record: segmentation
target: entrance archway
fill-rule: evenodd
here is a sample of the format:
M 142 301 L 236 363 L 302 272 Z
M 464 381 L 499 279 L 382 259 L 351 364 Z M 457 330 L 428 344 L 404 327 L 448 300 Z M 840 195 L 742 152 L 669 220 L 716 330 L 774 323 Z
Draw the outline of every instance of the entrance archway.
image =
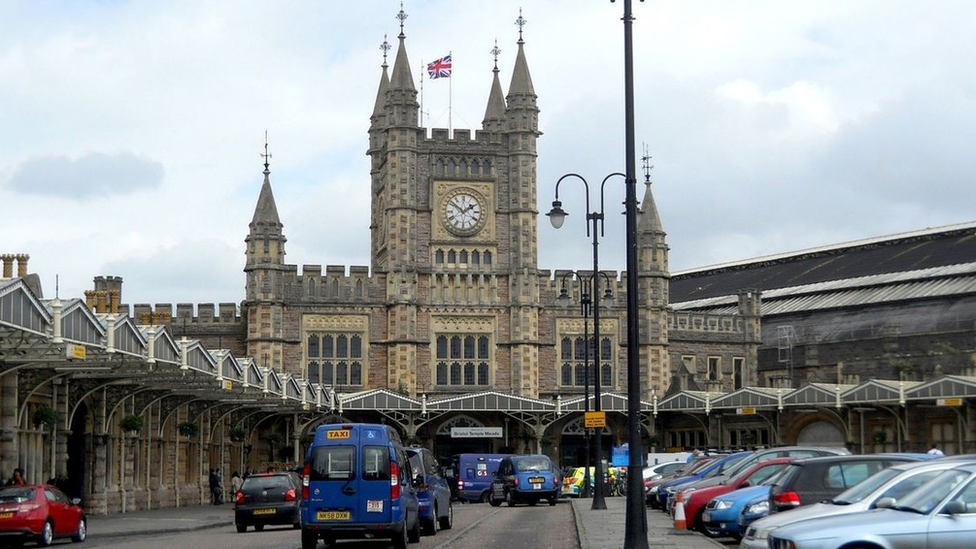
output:
M 435 436 L 435 455 L 441 463 L 447 463 L 453 455 L 465 453 L 492 453 L 492 444 L 491 439 L 483 438 L 453 438 L 451 434 L 454 427 L 486 427 L 481 421 L 465 415 L 460 415 L 446 421 L 438 427 Z
M 829 422 L 821 420 L 817 420 L 807 425 L 799 432 L 797 439 L 797 445 L 805 445 L 835 447 L 845 447 L 845 439 L 843 433 L 835 426 Z
M 66 473 L 68 481 L 66 485 L 67 495 L 71 498 L 83 498 L 84 487 L 85 483 L 86 438 L 86 429 L 88 412 L 86 404 L 82 402 L 78 407 L 73 417 L 70 427 L 70 434 L 67 441 L 67 454 Z
M 586 459 L 586 430 L 583 425 L 585 419 L 581 416 L 566 423 L 561 431 L 561 443 L 559 444 L 560 466 L 564 468 L 577 467 L 582 467 Z M 604 426 L 601 435 L 601 441 L 604 458 L 609 461 L 611 455 L 613 439 L 611 431 Z M 590 441 L 591 463 L 595 456 L 595 437 L 591 434 Z M 596 430 L 590 428 L 591 432 Z

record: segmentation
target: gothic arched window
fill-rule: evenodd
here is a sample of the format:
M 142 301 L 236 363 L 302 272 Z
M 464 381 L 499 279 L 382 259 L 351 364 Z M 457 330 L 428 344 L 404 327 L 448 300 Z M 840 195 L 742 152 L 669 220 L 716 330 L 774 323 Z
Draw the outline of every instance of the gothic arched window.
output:
M 441 362 L 436 365 L 436 381 L 437 385 L 447 385 L 447 367 L 446 363 Z
M 466 161 L 465 160 L 461 160 L 459 164 L 459 167 L 460 175 L 465 176 L 468 174 L 468 166 Z
M 452 385 L 461 385 L 461 365 L 457 362 L 453 362 L 450 367 L 450 381 Z
M 309 357 L 319 357 L 319 339 L 318 335 L 314 334 L 310 334 L 307 339 L 307 353 Z
M 352 385 L 362 385 L 362 367 L 361 363 L 357 362 L 353 362 L 351 366 L 350 377 L 349 383 Z
M 474 265 L 479 265 L 480 263 L 480 255 L 479 251 L 476 250 L 471 253 L 471 263 Z
M 477 385 L 489 385 L 489 367 L 487 363 L 483 362 L 478 364 L 478 378 Z
M 308 364 L 307 378 L 309 382 L 314 383 L 319 383 L 320 378 L 320 374 L 319 365 L 317 361 L 313 361 Z
M 485 265 L 491 265 L 492 263 L 492 256 L 491 252 L 486 250 L 483 254 L 483 261 Z
M 479 161 L 476 160 L 472 161 L 470 168 L 471 170 L 471 175 L 479 175 L 480 169 L 480 165 Z
M 445 167 L 444 163 L 442 159 L 438 159 L 435 164 L 435 175 L 444 175 Z
M 561 384 L 565 386 L 572 385 L 573 378 L 572 377 L 572 366 L 568 363 L 563 363 L 561 371 Z
M 355 292 L 357 297 L 363 297 L 363 291 L 364 289 L 362 280 L 357 280 L 356 283 L 355 288 Z
M 339 297 L 339 282 L 337 278 L 334 278 L 332 282 L 332 296 L 335 297 Z

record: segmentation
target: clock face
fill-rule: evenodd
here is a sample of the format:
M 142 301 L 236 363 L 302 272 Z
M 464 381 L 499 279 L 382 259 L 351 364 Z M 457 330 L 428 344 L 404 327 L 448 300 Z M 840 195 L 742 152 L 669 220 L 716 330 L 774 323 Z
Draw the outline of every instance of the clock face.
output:
M 452 232 L 459 235 L 471 235 L 480 230 L 484 216 L 482 202 L 472 193 L 460 191 L 452 194 L 445 200 L 443 214 L 446 227 Z

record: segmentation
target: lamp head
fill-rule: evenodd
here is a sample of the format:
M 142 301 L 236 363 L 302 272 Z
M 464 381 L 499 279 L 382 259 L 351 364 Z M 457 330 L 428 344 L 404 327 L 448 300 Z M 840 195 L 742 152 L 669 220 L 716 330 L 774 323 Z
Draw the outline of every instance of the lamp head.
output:
M 570 303 L 570 298 L 569 298 L 567 289 L 564 287 L 562 287 L 559 294 L 557 298 L 557 302 L 559 306 L 564 307 L 568 307 Z
M 565 220 L 565 217 L 570 215 L 561 208 L 562 202 L 554 199 L 553 206 L 550 212 L 546 214 L 550 219 L 552 226 L 556 229 L 561 228 Z
M 613 299 L 613 293 L 610 287 L 607 287 L 604 292 L 604 299 L 611 300 Z

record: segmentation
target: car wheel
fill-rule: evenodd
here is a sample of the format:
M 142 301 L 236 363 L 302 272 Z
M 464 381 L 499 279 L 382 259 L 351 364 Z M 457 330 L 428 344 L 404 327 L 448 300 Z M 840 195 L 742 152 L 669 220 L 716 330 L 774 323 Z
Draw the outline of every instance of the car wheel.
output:
M 262 524 L 255 524 L 254 527 L 255 531 L 259 532 L 263 531 L 264 527 L 264 525 Z
M 537 499 L 532 499 L 528 501 L 529 506 L 533 506 L 537 505 L 538 501 Z
M 481 503 L 490 503 L 492 498 L 492 493 L 490 490 L 484 492 L 481 497 L 480 500 Z
M 510 490 L 506 492 L 505 497 L 506 502 L 509 507 L 514 507 L 516 504 L 515 498 Z
M 241 524 L 236 524 L 236 529 L 238 533 L 245 533 L 247 530 L 247 525 Z
M 422 526 L 422 533 L 429 535 L 435 535 L 437 532 L 438 521 L 437 518 L 437 513 L 438 511 L 436 505 L 433 509 L 433 514 L 430 520 L 425 519 L 421 519 L 423 523 Z
M 73 542 L 77 543 L 84 542 L 87 537 L 87 519 L 83 516 L 79 521 L 78 527 L 75 533 L 71 538 Z
M 406 549 L 408 542 L 407 536 L 408 536 L 407 522 L 405 516 L 401 529 L 401 531 L 394 534 L 393 543 L 394 549 Z
M 53 543 L 54 534 L 52 522 L 46 521 L 43 526 L 40 534 L 38 538 L 38 545 L 45 547 L 51 545 L 52 541 Z
M 548 499 L 550 507 L 551 506 L 555 506 L 557 503 L 557 498 L 553 497 Z
M 314 532 L 306 530 L 302 530 L 301 539 L 302 549 L 315 549 L 318 543 L 318 538 Z
M 501 500 L 497 500 L 493 497 L 492 496 L 489 500 L 489 504 L 494 507 L 498 507 L 500 506 L 502 502 Z
M 419 543 L 421 536 L 421 527 L 420 520 L 419 516 L 418 516 L 412 529 L 409 530 L 407 538 L 409 543 Z
M 453 505 L 449 503 L 447 515 L 444 517 L 440 518 L 440 528 L 443 530 L 450 530 L 453 525 Z M 496 506 L 498 504 L 491 503 Z

